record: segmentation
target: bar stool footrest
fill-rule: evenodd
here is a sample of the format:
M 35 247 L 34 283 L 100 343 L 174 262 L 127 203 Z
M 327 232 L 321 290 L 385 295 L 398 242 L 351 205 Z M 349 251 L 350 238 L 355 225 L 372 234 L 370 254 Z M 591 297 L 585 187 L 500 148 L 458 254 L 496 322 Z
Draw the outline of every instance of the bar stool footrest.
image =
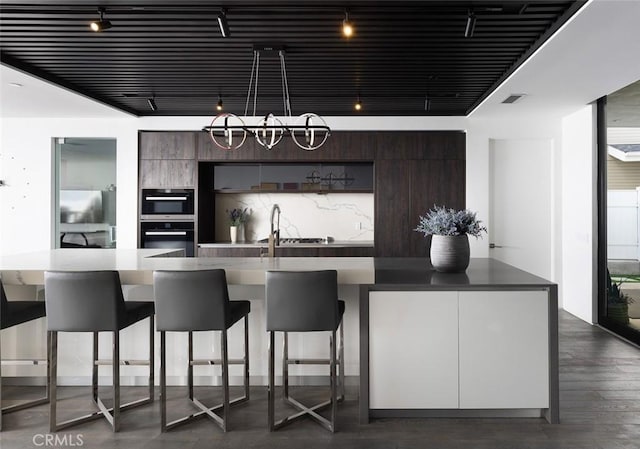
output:
M 224 424 L 224 420 L 218 415 L 215 412 L 223 409 L 224 405 L 223 403 L 210 407 L 208 407 L 196 398 L 188 400 L 201 411 L 177 419 L 166 424 L 166 432 L 180 426 L 189 423 L 206 416 L 210 418 L 224 431 L 226 431 Z M 249 397 L 245 396 L 239 397 L 229 401 L 229 406 L 238 405 L 248 401 Z
M 124 366 L 150 366 L 149 360 L 120 360 L 119 365 Z M 94 365 L 112 365 L 114 361 L 107 359 L 94 360 Z
M 54 431 L 58 431 L 77 425 L 98 419 L 103 417 L 106 418 L 110 425 L 113 427 L 113 407 L 107 408 L 102 401 L 102 399 L 98 397 L 94 401 L 98 408 L 99 409 L 87 415 L 86 415 L 64 421 L 55 425 Z M 121 412 L 140 406 L 148 404 L 153 402 L 153 398 L 148 397 L 122 404 L 119 408 Z
M 274 423 L 274 430 L 277 430 L 308 415 L 317 422 L 328 430 L 332 432 L 334 431 L 331 421 L 323 417 L 315 412 L 321 410 L 331 405 L 332 401 L 328 400 L 318 404 L 308 407 L 296 400 L 290 396 L 283 398 L 284 402 L 299 410 L 299 412 L 288 416 Z
M 222 359 L 197 359 L 190 362 L 190 366 L 205 366 L 218 365 L 222 365 Z M 240 364 L 244 364 L 247 362 L 243 359 L 229 359 L 228 364 L 232 364 L 236 365 Z
M 29 401 L 22 401 L 18 403 L 13 405 L 7 406 L 1 409 L 2 414 L 6 414 L 18 411 L 35 406 L 49 403 L 49 397 L 44 397 Z

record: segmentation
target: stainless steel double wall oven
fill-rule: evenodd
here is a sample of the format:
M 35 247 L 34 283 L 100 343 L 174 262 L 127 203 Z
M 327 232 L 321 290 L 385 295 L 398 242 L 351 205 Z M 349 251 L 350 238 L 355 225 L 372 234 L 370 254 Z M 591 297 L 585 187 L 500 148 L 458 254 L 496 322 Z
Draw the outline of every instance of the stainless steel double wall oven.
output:
M 193 189 L 142 189 L 140 231 L 140 247 L 145 248 L 160 248 L 183 249 L 187 257 L 193 257 L 195 252 L 195 198 L 195 193 Z

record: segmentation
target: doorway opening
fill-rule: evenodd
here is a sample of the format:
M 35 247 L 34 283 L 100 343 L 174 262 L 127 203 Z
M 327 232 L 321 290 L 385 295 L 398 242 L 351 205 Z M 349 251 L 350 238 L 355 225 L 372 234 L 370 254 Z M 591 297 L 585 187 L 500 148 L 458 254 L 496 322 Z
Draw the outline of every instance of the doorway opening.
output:
M 77 138 L 59 137 L 53 139 L 55 159 L 55 179 L 54 248 L 114 248 L 116 244 L 116 193 L 117 189 L 116 178 L 116 139 L 103 138 Z

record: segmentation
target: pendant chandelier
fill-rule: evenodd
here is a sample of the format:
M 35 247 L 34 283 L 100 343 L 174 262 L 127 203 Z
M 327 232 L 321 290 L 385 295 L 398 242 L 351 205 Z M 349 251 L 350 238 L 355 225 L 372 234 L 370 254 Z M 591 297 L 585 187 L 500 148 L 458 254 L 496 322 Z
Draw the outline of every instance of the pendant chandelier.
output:
M 244 116 L 247 116 L 251 98 L 253 95 L 253 116 L 256 115 L 260 61 L 261 52 L 277 52 L 279 57 L 285 121 L 285 124 L 272 113 L 267 114 L 259 123 L 253 126 L 246 125 L 240 117 L 230 113 L 221 113 L 214 118 L 209 126 L 203 127 L 203 131 L 207 131 L 215 145 L 222 149 L 229 150 L 239 149 L 244 143 L 248 135 L 253 136 L 260 145 L 269 151 L 280 142 L 284 136 L 289 135 L 298 147 L 307 151 L 316 150 L 324 144 L 330 134 L 330 129 L 321 117 L 313 113 L 305 113 L 294 119 L 292 115 L 285 60 L 285 52 L 283 48 L 279 48 L 260 46 L 254 46 L 253 62 L 245 106 Z

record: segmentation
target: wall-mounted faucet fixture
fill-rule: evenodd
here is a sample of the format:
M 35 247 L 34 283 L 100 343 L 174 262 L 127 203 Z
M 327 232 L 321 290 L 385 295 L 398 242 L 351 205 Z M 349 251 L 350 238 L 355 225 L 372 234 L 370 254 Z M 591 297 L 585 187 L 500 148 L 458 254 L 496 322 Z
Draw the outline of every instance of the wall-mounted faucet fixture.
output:
M 270 217 L 270 233 L 268 239 L 268 253 L 269 257 L 275 257 L 275 247 L 280 245 L 280 234 L 279 223 L 281 211 L 277 203 L 272 206 Z M 278 215 L 277 222 L 277 229 L 274 224 L 275 214 L 277 210 Z

